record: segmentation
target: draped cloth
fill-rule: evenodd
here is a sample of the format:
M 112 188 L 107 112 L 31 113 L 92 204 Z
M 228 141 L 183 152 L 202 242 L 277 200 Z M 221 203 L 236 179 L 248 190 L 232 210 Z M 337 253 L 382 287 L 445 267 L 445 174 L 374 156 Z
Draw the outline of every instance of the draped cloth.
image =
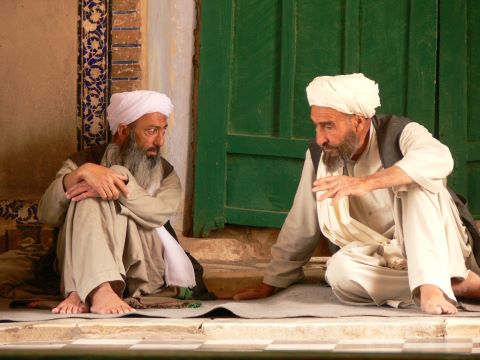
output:
M 375 108 L 380 106 L 380 102 L 378 84 L 364 76 L 362 73 L 349 74 L 351 75 L 323 76 L 317 77 L 308 85 L 306 89 L 309 105 L 314 106 L 329 107 L 346 114 L 355 114 L 370 118 L 375 114 Z
M 358 241 L 367 245 L 380 245 L 384 246 L 390 244 L 391 240 L 351 217 L 349 207 L 349 196 L 343 196 L 334 206 L 331 197 L 318 202 L 318 219 L 321 232 L 331 241 L 339 247 L 343 247 L 354 241 Z M 327 171 L 325 166 L 318 166 L 317 178 L 323 178 L 327 176 L 341 176 L 340 169 L 331 174 Z M 323 192 L 317 192 L 317 201 Z
M 167 286 L 176 286 L 190 288 L 194 287 L 196 285 L 194 269 L 190 260 L 183 249 L 167 230 L 163 226 L 155 229 L 163 245 L 165 269 L 165 282 Z
M 154 230 L 162 242 L 165 268 L 165 282 L 167 286 L 176 286 L 190 288 L 194 287 L 196 284 L 194 268 L 192 263 L 181 246 L 163 226 L 154 229 Z M 146 190 L 152 197 L 156 191 L 155 187 L 152 187 Z

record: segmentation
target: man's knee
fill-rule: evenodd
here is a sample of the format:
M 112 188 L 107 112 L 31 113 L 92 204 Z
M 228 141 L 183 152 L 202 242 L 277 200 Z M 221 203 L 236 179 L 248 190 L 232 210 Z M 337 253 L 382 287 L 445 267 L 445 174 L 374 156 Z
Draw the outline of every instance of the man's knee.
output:
M 371 303 L 372 299 L 370 295 L 366 290 L 363 284 L 359 280 L 361 277 L 362 270 L 361 265 L 356 262 L 346 254 L 340 252 L 335 254 L 335 256 L 331 258 L 327 266 L 326 279 L 336 296 L 343 302 L 354 304 L 360 303 L 365 304 Z
M 332 288 L 343 288 L 345 289 L 351 287 L 352 283 L 352 271 L 354 271 L 354 262 L 346 255 L 341 252 L 337 252 L 329 261 L 327 267 L 325 276 L 327 281 Z
M 93 212 L 97 209 L 101 209 L 102 202 L 103 200 L 101 198 L 97 197 L 89 197 L 82 200 L 75 202 L 71 202 L 70 206 L 75 206 L 75 212 L 87 210 L 85 211 L 93 211 Z

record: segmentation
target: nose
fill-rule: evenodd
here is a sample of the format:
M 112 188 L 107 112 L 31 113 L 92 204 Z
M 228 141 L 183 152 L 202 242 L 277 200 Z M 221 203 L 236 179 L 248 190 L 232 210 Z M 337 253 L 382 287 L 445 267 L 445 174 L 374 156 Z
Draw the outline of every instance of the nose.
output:
M 322 130 L 318 127 L 316 129 L 316 141 L 317 145 L 322 146 L 327 142 L 327 140 Z
M 164 142 L 164 135 L 163 131 L 159 131 L 158 135 L 155 137 L 154 141 L 154 145 L 159 147 L 163 146 Z

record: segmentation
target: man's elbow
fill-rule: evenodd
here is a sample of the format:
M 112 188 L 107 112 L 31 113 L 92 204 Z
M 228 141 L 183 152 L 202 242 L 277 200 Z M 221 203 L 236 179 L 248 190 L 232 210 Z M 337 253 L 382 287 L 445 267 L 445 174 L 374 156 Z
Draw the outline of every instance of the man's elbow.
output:
M 454 168 L 454 160 L 451 153 L 447 148 L 442 158 L 444 162 L 443 166 L 445 170 L 446 174 L 446 176 L 445 177 L 451 174 Z

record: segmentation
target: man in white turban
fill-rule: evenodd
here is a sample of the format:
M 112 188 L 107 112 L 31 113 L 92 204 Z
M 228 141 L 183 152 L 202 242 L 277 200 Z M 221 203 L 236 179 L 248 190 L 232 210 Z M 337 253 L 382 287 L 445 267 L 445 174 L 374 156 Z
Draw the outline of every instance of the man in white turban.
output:
M 425 312 L 431 314 L 452 314 L 457 312 L 458 297 L 480 299 L 480 278 L 474 271 L 478 271 L 480 237 L 468 209 L 455 194 L 446 188 L 446 178 L 453 169 L 453 161 L 449 149 L 432 136 L 422 125 L 397 116 L 375 116 L 375 110 L 380 104 L 377 84 L 362 74 L 317 77 L 307 86 L 307 96 L 311 110 L 311 119 L 316 128 L 316 143 L 311 143 L 307 152 L 301 179 L 293 204 L 272 251 L 272 258 L 261 285 L 243 290 L 234 295 L 234 299 L 259 298 L 269 296 L 277 289 L 285 288 L 303 277 L 302 266 L 307 263 L 321 239 L 328 239 L 333 255 L 327 264 L 326 279 L 336 296 L 343 302 L 355 305 L 384 305 L 398 306 L 416 303 Z
M 57 245 L 57 263 L 61 278 L 60 288 L 66 298 L 52 312 L 57 313 L 71 313 L 92 312 L 106 314 L 126 313 L 134 310 L 122 300 L 124 294 L 136 296 L 158 293 L 167 285 L 192 288 L 196 283 L 192 262 L 199 265 L 193 258 L 189 258 L 174 239 L 175 234 L 168 221 L 178 207 L 181 196 L 181 191 L 179 179 L 173 168 L 160 154 L 168 124 L 167 119 L 174 107 L 166 95 L 152 91 L 134 91 L 114 94 L 107 110 L 107 117 L 113 136 L 113 143 L 90 148 L 72 155 L 66 160 L 39 203 L 38 215 L 41 222 L 60 229 Z

